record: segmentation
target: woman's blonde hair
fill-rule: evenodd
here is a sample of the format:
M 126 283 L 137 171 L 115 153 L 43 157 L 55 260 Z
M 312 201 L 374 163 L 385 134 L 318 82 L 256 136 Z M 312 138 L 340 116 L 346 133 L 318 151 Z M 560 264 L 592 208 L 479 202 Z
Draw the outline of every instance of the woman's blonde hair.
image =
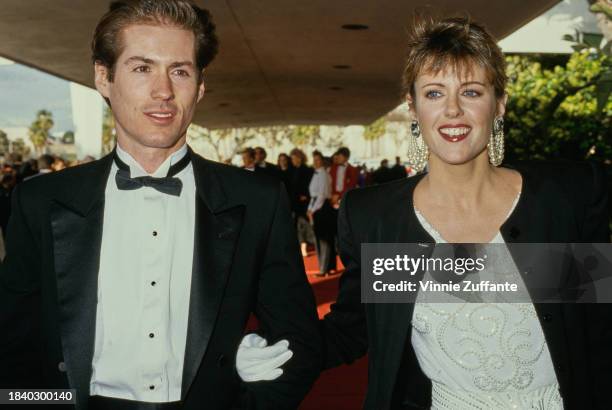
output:
M 470 70 L 473 64 L 481 66 L 485 71 L 490 82 L 494 88 L 496 96 L 500 98 L 504 95 L 507 78 L 505 71 L 505 60 L 502 52 L 492 35 L 480 24 L 472 21 L 467 16 L 439 19 L 429 16 L 417 15 L 409 33 L 407 54 L 402 77 L 402 86 L 403 96 L 409 94 L 414 98 L 414 83 L 419 75 L 425 73 L 436 74 L 447 67 L 451 67 L 458 73 L 462 74 Z

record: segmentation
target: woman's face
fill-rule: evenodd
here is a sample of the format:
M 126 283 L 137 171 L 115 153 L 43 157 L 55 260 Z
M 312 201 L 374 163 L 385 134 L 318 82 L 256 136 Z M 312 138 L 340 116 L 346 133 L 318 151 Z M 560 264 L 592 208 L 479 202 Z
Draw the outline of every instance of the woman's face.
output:
M 486 150 L 495 118 L 504 114 L 506 97 L 500 99 L 496 98 L 493 86 L 488 80 L 484 69 L 478 65 L 471 65 L 460 74 L 453 69 L 442 70 L 436 74 L 421 73 L 415 81 L 415 97 L 410 96 L 406 97 L 412 113 L 417 120 L 430 153 L 430 161 L 438 159 L 445 163 L 457 165 L 469 162 L 480 156 L 487 157 Z
M 301 157 L 299 155 L 293 154 L 289 157 L 291 157 L 291 162 L 294 167 L 300 167 L 302 163 Z
M 288 166 L 288 160 L 286 156 L 284 155 L 279 155 L 277 162 L 280 168 L 282 169 L 286 169 Z
M 314 155 L 313 158 L 313 164 L 314 168 L 320 168 L 323 166 L 323 162 L 321 157 L 318 155 Z

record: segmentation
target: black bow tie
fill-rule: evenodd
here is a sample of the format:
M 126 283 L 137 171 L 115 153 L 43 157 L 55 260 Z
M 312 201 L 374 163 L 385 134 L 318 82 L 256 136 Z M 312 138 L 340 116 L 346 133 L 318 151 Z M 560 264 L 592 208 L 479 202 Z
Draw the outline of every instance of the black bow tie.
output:
M 115 179 L 119 190 L 134 190 L 146 186 L 153 188 L 160 192 L 179 197 L 182 189 L 182 181 L 174 176 L 184 169 L 189 163 L 191 159 L 189 153 L 186 153 L 182 159 L 170 167 L 166 177 L 157 177 L 145 176 L 130 178 L 130 167 L 120 159 L 115 149 L 114 156 L 114 160 L 118 168 Z

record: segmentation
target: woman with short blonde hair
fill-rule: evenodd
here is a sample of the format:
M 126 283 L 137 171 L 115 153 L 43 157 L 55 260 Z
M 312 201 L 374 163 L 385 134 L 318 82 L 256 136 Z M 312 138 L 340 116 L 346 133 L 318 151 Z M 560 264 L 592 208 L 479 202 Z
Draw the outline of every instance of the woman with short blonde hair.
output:
M 404 90 L 412 117 L 408 156 L 412 166 L 423 172 L 412 178 L 349 192 L 342 203 L 339 219 L 339 250 L 346 269 L 341 281 L 337 300 L 324 320 L 325 367 L 351 362 L 368 352 L 369 378 L 365 409 L 561 409 L 604 408 L 609 404 L 605 389 L 612 384 L 611 356 L 612 312 L 609 305 L 532 303 L 428 303 L 419 292 L 415 303 L 362 304 L 361 299 L 362 243 L 459 243 L 496 244 L 500 257 L 484 272 L 497 269 L 509 274 L 515 283 L 524 283 L 531 295 L 529 271 L 506 244 L 517 242 L 540 243 L 609 242 L 605 187 L 601 169 L 590 163 L 539 163 L 504 165 L 505 66 L 503 54 L 485 28 L 466 17 L 417 21 L 411 32 L 403 78 Z M 578 276 L 575 267 L 564 265 L 557 274 L 559 278 Z M 420 270 L 418 278 L 426 278 L 429 272 Z
M 348 192 L 341 203 L 338 225 L 339 250 L 345 267 L 336 301 L 323 320 L 324 366 L 329 369 L 368 354 L 368 386 L 364 409 L 537 409 L 541 410 L 610 408 L 607 390 L 612 384 L 612 304 L 542 303 L 538 280 L 553 288 L 560 281 L 562 291 L 575 289 L 570 285 L 580 278 L 579 262 L 571 252 L 561 253 L 553 260 L 535 248 L 530 261 L 519 257 L 517 243 L 542 244 L 609 243 L 606 188 L 602 169 L 591 163 L 546 162 L 503 165 L 504 146 L 505 78 L 503 54 L 490 34 L 480 25 L 466 18 L 450 18 L 442 20 L 421 20 L 413 26 L 403 78 L 404 88 L 412 117 L 409 156 L 410 164 L 422 172 L 418 176 Z M 475 277 L 500 275 L 525 289 L 525 298 L 499 303 L 484 292 L 471 292 L 459 300 L 451 293 L 441 302 L 428 300 L 423 290 L 405 303 L 361 303 L 369 289 L 363 275 L 371 274 L 370 266 L 362 266 L 362 247 L 372 244 L 413 244 L 408 255 L 411 259 L 434 258 L 446 243 L 454 244 L 455 253 L 467 247 L 457 244 L 479 244 L 494 256 Z M 436 279 L 434 272 L 422 268 L 414 270 L 412 284 Z

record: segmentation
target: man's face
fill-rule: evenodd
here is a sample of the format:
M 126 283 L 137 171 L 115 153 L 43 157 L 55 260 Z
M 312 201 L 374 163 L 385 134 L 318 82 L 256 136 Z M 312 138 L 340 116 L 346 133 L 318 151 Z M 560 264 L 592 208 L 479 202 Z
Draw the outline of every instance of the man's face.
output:
M 196 105 L 204 95 L 204 84 L 200 81 L 195 59 L 195 38 L 191 31 L 168 25 L 148 25 L 136 24 L 126 27 L 121 34 L 123 49 L 116 62 L 113 82 L 108 82 L 108 68 L 97 64 L 95 68 L 96 86 L 100 93 L 110 101 L 115 119 L 118 140 L 123 148 L 143 149 L 150 148 L 171 148 L 183 145 L 188 127 L 192 119 Z
M 255 148 L 255 162 L 259 164 L 265 162 L 266 156 L 263 151 L 263 150 Z
M 254 161 L 254 159 L 249 153 L 245 152 L 241 154 L 244 167 L 250 167 L 253 165 Z

